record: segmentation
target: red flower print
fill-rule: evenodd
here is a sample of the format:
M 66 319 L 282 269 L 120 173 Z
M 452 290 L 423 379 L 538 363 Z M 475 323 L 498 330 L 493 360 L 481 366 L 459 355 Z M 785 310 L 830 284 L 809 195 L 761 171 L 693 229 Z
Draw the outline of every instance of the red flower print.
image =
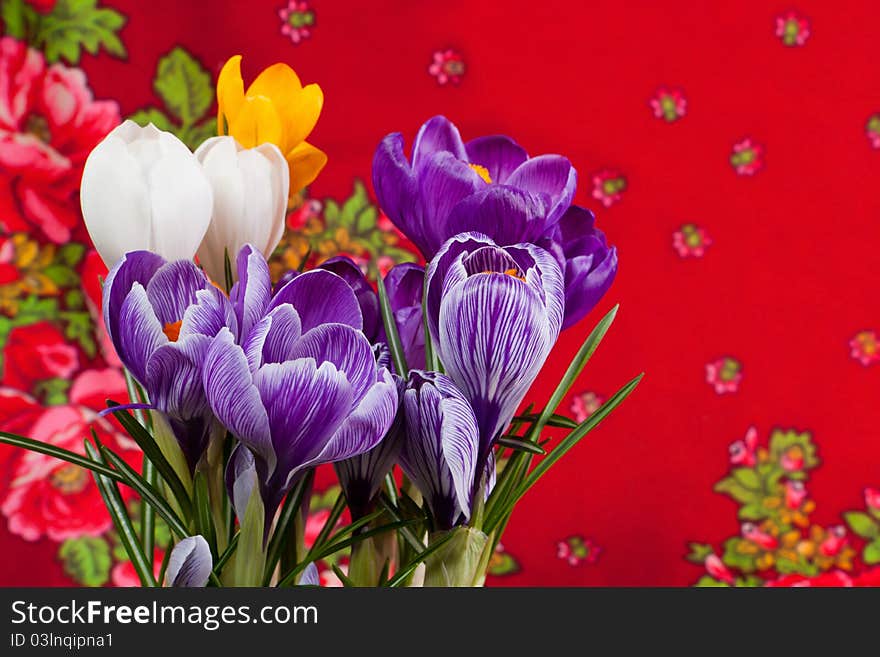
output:
M 690 257 L 699 258 L 703 257 L 707 248 L 712 245 L 712 240 L 704 229 L 694 224 L 689 223 L 681 226 L 681 228 L 673 234 L 673 247 L 681 258 L 686 258 Z
M 776 36 L 779 37 L 784 45 L 790 47 L 803 46 L 810 35 L 810 25 L 808 20 L 794 11 L 790 11 L 776 17 Z
M 594 543 L 591 539 L 578 535 L 573 535 L 557 543 L 557 558 L 564 560 L 571 566 L 576 566 L 596 563 L 600 554 L 602 549 Z
M 35 8 L 42 13 L 48 13 L 52 11 L 56 3 L 56 0 L 28 0 L 29 4 Z
M 880 511 L 880 489 L 866 487 L 864 491 L 864 495 L 867 508 L 872 511 Z
M 685 116 L 687 103 L 686 99 L 681 91 L 676 89 L 671 90 L 666 88 L 661 87 L 650 100 L 649 104 L 653 111 L 655 117 L 671 123 Z
M 733 393 L 737 391 L 742 378 L 742 366 L 740 362 L 735 359 L 728 357 L 724 357 L 706 364 L 706 380 L 715 390 L 717 394 Z
M 593 186 L 592 197 L 600 201 L 606 208 L 621 200 L 623 193 L 627 187 L 627 181 L 625 177 L 618 172 L 610 170 L 604 170 L 594 174 L 592 177 Z
M 594 392 L 586 391 L 574 396 L 571 403 L 570 408 L 574 420 L 579 423 L 585 420 L 600 407 L 604 400 Z
M 3 354 L 2 385 L 33 393 L 34 385 L 40 381 L 53 378 L 70 379 L 79 367 L 79 353 L 76 347 L 68 343 L 62 332 L 51 323 L 44 321 L 29 325 L 17 327 L 10 332 Z
M 111 572 L 111 580 L 114 586 L 119 587 L 140 587 L 141 583 L 140 579 L 131 561 L 126 560 L 118 563 L 114 566 Z M 161 569 L 161 565 L 165 555 L 164 551 L 156 548 L 154 552 L 153 563 L 153 576 L 158 579 Z
M 765 584 L 766 587 L 850 587 L 854 585 L 853 579 L 845 573 L 839 570 L 832 571 L 811 577 L 800 574 L 792 574 L 770 581 Z
M 763 169 L 764 165 L 764 147 L 749 137 L 733 145 L 733 150 L 730 156 L 730 164 L 738 175 L 749 176 L 753 175 Z
M 880 113 L 876 113 L 869 117 L 865 127 L 866 135 L 872 148 L 876 149 L 880 149 Z
M 876 332 L 872 330 L 866 330 L 858 333 L 850 340 L 849 344 L 852 358 L 858 361 L 864 366 L 868 366 L 880 361 L 880 341 Z
M 733 586 L 735 580 L 734 575 L 721 559 L 718 555 L 713 552 L 706 556 L 705 565 L 708 574 L 715 579 Z
M 456 51 L 451 49 L 433 52 L 433 60 L 428 69 L 429 74 L 434 77 L 439 85 L 445 85 L 450 83 L 454 85 L 458 85 L 465 72 L 465 64 L 462 55 Z
M 79 221 L 78 205 L 75 200 L 85 160 L 89 152 L 121 119 L 116 101 L 94 101 L 82 70 L 58 64 L 47 66 L 41 53 L 12 38 L 5 37 L 0 40 L 0 78 L 12 83 L 0 86 L 0 219 L 6 232 L 30 231 L 35 226 L 52 242 L 63 243 L 71 239 L 71 231 Z
M 756 427 L 749 427 L 744 438 L 733 443 L 729 446 L 730 460 L 731 465 L 738 465 L 750 467 L 756 464 L 756 458 L 757 440 L 758 436 Z
M 285 7 L 277 11 L 282 21 L 281 33 L 289 38 L 294 44 L 299 44 L 302 40 L 311 37 L 311 30 L 315 27 L 316 21 L 315 13 L 308 2 L 304 0 L 290 0 Z
M 19 451 L 11 460 L 8 481 L 0 510 L 7 518 L 9 531 L 31 542 L 45 536 L 55 541 L 86 535 L 97 536 L 108 530 L 112 523 L 93 478 L 85 469 L 39 453 Z M 70 404 L 39 409 L 38 413 L 21 410 L 34 418 L 26 432 L 30 437 L 84 455 L 83 441 L 93 427 L 103 443 L 112 448 L 134 467 L 140 468 L 141 453 L 134 443 L 105 418 L 101 418 L 92 410 L 80 404 L 94 399 L 100 392 L 93 387 L 99 385 L 107 396 L 120 396 L 125 391 L 104 387 L 103 379 L 85 379 L 81 376 L 73 383 Z M 19 428 L 3 414 L 0 429 L 10 431 Z M 120 490 L 125 497 L 133 494 L 125 486 Z M 4 391 L 7 400 L 9 393 Z

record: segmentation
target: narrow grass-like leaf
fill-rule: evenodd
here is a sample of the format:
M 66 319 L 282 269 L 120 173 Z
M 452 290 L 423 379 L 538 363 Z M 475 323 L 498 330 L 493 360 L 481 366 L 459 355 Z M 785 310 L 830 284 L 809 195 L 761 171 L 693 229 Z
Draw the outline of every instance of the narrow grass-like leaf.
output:
M 504 435 L 497 440 L 497 444 L 503 447 L 506 447 L 516 451 L 523 451 L 539 455 L 544 455 L 545 451 L 536 443 L 524 440 L 516 436 Z
M 228 248 L 224 248 L 224 276 L 227 296 L 229 294 L 234 283 L 234 278 Z
M 144 587 L 156 587 L 157 583 L 153 575 L 152 566 L 143 553 L 140 541 L 135 532 L 115 482 L 99 474 L 95 474 L 95 479 L 106 507 L 112 518 L 121 542 L 125 549 Z M 100 462 L 101 458 L 98 449 L 87 440 L 83 442 L 89 458 L 96 462 Z M 97 445 L 101 445 L 96 435 L 92 430 L 92 436 Z
M 313 550 L 326 542 L 329 536 L 339 519 L 345 508 L 346 504 L 344 495 L 340 492 L 330 513 L 321 530 L 315 540 L 313 546 Z
M 288 530 L 292 525 L 295 517 L 300 511 L 306 491 L 311 490 L 311 483 L 314 477 L 314 470 L 309 470 L 296 486 L 286 497 L 269 543 L 266 565 L 266 572 L 264 576 L 264 586 L 268 586 L 269 582 L 281 555 L 284 542 L 288 537 Z
M 173 549 L 173 540 L 165 547 L 165 552 L 160 569 L 159 574 L 156 581 L 158 586 L 163 586 L 165 576 L 170 559 L 171 553 Z
M 548 453 L 528 475 L 516 492 L 514 502 L 519 499 L 563 456 L 615 409 L 633 390 L 643 378 L 644 373 L 637 376 L 627 383 Z
M 101 444 L 100 451 L 105 460 L 115 467 L 122 476 L 125 483 L 137 492 L 141 498 L 141 504 L 151 506 L 163 519 L 168 525 L 171 531 L 175 533 L 180 539 L 188 537 L 190 534 L 178 516 L 157 490 L 142 477 L 127 463 L 120 457 L 105 446 Z
M 328 542 L 332 543 L 347 535 L 352 534 L 367 525 L 374 520 L 380 517 L 387 512 L 383 509 L 373 512 L 344 527 L 331 537 Z
M 340 568 L 337 564 L 332 564 L 331 567 L 334 572 L 341 582 L 345 588 L 351 588 L 356 586 L 352 581 Z
M 399 376 L 406 378 L 408 375 L 408 369 L 402 344 L 399 335 L 393 313 L 384 283 L 381 276 L 377 274 L 377 282 L 381 314 L 386 334 L 387 342 L 395 368 Z
M 212 561 L 216 562 L 219 556 L 217 550 L 216 534 L 211 509 L 207 478 L 202 471 L 197 471 L 194 479 L 193 496 L 193 517 L 195 525 L 195 532 L 205 538 L 210 548 Z
M 426 547 L 423 542 L 418 539 L 410 530 L 408 527 L 404 527 L 399 530 L 399 533 L 406 543 L 417 553 L 423 551 Z M 399 513 L 397 508 L 386 495 L 382 494 L 379 498 L 379 502 L 387 512 L 391 515 L 394 520 L 399 521 L 403 521 L 403 516 Z
M 615 305 L 599 322 L 587 338 L 573 359 L 536 422 L 532 427 L 530 438 L 540 433 L 546 425 L 566 394 L 589 360 L 604 337 L 615 318 L 620 305 Z
M 240 532 L 236 532 L 232 537 L 229 542 L 226 549 L 216 562 L 213 568 L 213 572 L 219 577 L 224 567 L 235 552 L 239 540 Z
M 0 443 L 6 444 L 51 456 L 102 475 L 116 481 L 124 481 L 119 473 L 99 462 L 95 462 L 74 452 L 45 443 L 40 441 L 10 433 L 0 431 Z
M 419 554 L 408 564 L 397 573 L 387 584 L 388 587 L 398 587 L 407 580 L 417 567 L 435 552 L 441 548 L 455 536 L 455 532 L 448 532 L 445 536 L 431 545 Z
M 191 503 L 185 488 L 171 465 L 164 456 L 154 440 L 142 425 L 125 410 L 113 411 L 114 415 L 129 435 L 138 445 L 144 453 L 145 457 L 152 461 L 161 477 L 168 485 L 181 508 L 187 518 L 191 513 Z M 107 399 L 108 407 L 112 409 L 120 404 Z

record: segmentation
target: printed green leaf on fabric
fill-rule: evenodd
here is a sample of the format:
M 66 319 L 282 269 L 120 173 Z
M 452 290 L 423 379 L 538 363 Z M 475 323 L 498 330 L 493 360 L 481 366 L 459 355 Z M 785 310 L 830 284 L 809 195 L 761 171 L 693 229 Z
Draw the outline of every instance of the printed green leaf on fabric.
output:
M 208 114 L 214 100 L 214 87 L 210 72 L 192 55 L 181 47 L 176 47 L 159 59 L 153 85 L 156 92 L 163 102 L 164 108 L 148 107 L 137 111 L 128 118 L 142 126 L 152 123 L 161 130 L 172 132 L 193 150 L 206 139 L 216 134 L 216 126 L 214 118 Z
M 58 554 L 63 566 L 65 573 L 78 583 L 90 587 L 98 587 L 103 585 L 108 581 L 112 560 L 108 543 L 103 538 L 86 536 L 66 540 L 61 546 Z
M 126 50 L 117 34 L 126 22 L 126 18 L 120 13 L 112 9 L 97 7 L 97 0 L 57 0 L 52 12 L 39 18 L 39 24 L 34 44 L 44 52 L 47 61 L 54 62 L 63 59 L 72 64 L 78 64 L 84 50 L 94 55 L 102 48 L 108 53 L 117 57 L 126 57 Z

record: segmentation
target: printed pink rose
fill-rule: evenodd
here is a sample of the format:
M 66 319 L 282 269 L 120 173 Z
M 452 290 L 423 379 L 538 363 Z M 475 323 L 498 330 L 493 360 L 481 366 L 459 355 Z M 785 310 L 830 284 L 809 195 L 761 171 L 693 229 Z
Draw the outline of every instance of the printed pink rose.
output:
M 799 574 L 790 574 L 766 583 L 765 587 L 852 587 L 854 583 L 852 578 L 847 574 L 839 570 L 836 570 L 811 577 Z
M 51 323 L 44 321 L 29 325 L 16 327 L 9 335 L 3 354 L 2 385 L 30 392 L 37 382 L 53 378 L 69 379 L 80 366 L 79 353 L 76 347 L 68 343 L 60 330 Z
M 444 86 L 448 84 L 459 85 L 466 69 L 463 57 L 459 52 L 451 49 L 434 51 L 431 64 L 428 69 L 429 74 L 435 78 L 438 85 Z
M 141 583 L 140 579 L 133 565 L 130 561 L 123 561 L 118 563 L 112 568 L 111 575 L 112 584 L 117 587 L 140 587 Z M 164 551 L 156 548 L 154 552 L 153 565 L 154 577 L 158 579 L 161 569 L 161 565 L 165 555 Z
M 85 469 L 39 453 L 20 451 L 11 464 L 6 491 L 0 509 L 7 519 L 9 531 L 33 542 L 44 536 L 59 542 L 68 538 L 86 535 L 97 536 L 108 530 L 112 523 L 93 478 Z M 12 393 L 1 390 L 0 398 L 18 405 L 18 422 L 23 414 L 32 419 L 26 433 L 32 438 L 84 455 L 83 442 L 93 428 L 102 442 L 118 453 L 135 468 L 140 469 L 141 454 L 136 445 L 110 422 L 82 404 L 92 402 L 99 393 L 118 397 L 125 392 L 108 386 L 114 379 L 83 373 L 72 385 L 69 405 L 30 410 Z M 3 414 L 0 429 L 8 431 L 21 430 Z M 121 491 L 126 498 L 132 494 L 125 486 Z
M 0 215 L 4 230 L 30 232 L 35 226 L 51 241 L 62 244 L 71 238 L 71 231 L 79 223 L 79 211 L 76 196 L 85 160 L 89 152 L 121 119 L 116 101 L 95 101 L 82 70 L 58 64 L 47 66 L 41 53 L 10 37 L 5 37 L 0 40 L 0 182 Z

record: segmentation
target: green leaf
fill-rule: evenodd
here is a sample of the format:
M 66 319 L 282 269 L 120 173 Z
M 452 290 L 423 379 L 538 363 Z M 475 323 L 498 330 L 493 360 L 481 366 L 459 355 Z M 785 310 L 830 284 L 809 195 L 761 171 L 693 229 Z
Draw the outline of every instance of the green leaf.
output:
M 865 546 L 863 553 L 863 559 L 866 564 L 872 565 L 880 563 L 880 539 L 877 539 Z
M 191 126 L 186 126 L 174 131 L 177 135 L 191 150 L 195 150 L 200 144 L 209 138 L 216 136 L 217 126 L 215 118 L 210 118 L 202 122 Z
M 875 539 L 880 537 L 880 526 L 875 522 L 871 516 L 863 512 L 851 511 L 843 514 L 845 520 L 853 532 L 859 536 L 866 539 Z
M 136 111 L 132 114 L 128 118 L 139 125 L 144 127 L 151 123 L 157 128 L 163 131 L 174 131 L 174 127 L 166 114 L 157 108 L 150 107 Z
M 744 467 L 735 469 L 732 472 L 733 478 L 743 487 L 753 490 L 761 490 L 761 481 L 757 473 L 754 469 Z
M 690 562 L 700 565 L 704 564 L 707 557 L 715 551 L 711 544 L 703 544 L 694 542 L 690 542 L 688 548 L 689 546 L 690 551 L 686 558 Z
M 186 518 L 191 510 L 191 503 L 186 489 L 174 469 L 162 453 L 152 436 L 146 430 L 127 410 L 114 410 L 113 414 L 129 435 L 138 445 L 144 453 L 144 457 L 152 461 L 161 477 L 168 485 L 183 511 Z M 115 402 L 108 400 L 108 408 L 114 408 L 120 405 Z
M 211 76 L 201 63 L 181 47 L 176 47 L 170 53 L 159 60 L 154 86 L 157 93 L 163 100 L 170 113 L 180 121 L 184 127 L 191 126 L 202 118 L 211 106 L 214 98 L 214 89 Z
M 703 575 L 694 586 L 699 587 L 712 587 L 729 588 L 729 585 L 723 582 L 717 580 L 708 575 Z
M 744 487 L 740 484 L 732 477 L 727 477 L 717 483 L 713 489 L 715 492 L 724 493 L 728 495 L 738 502 L 745 504 L 751 503 L 760 499 L 760 491 L 756 491 Z
M 123 482 L 128 485 L 140 495 L 142 505 L 152 507 L 181 539 L 190 535 L 177 515 L 164 499 L 161 494 L 119 456 L 106 447 L 102 445 L 100 450 L 105 459 L 117 469 L 123 478 Z
M 78 342 L 83 349 L 90 358 L 95 356 L 96 350 L 96 344 L 94 338 L 94 326 L 90 313 L 86 311 L 64 311 L 59 314 L 60 318 L 66 322 L 64 333 L 65 337 L 69 340 Z
M 0 431 L 0 443 L 6 444 L 51 456 L 101 474 L 117 481 L 123 481 L 122 477 L 115 471 L 100 463 L 95 462 L 78 454 L 56 446 L 29 438 L 10 433 Z
M 79 283 L 79 276 L 69 266 L 62 264 L 47 265 L 43 270 L 43 274 L 60 287 L 69 287 Z
M 377 280 L 381 314 L 387 337 L 387 342 L 397 374 L 405 379 L 408 375 L 408 369 L 402 344 L 399 335 L 393 313 L 384 283 L 381 276 L 377 276 Z
M 111 9 L 97 7 L 97 0 L 57 0 L 51 13 L 42 17 L 35 42 L 43 48 L 47 61 L 54 62 L 62 57 L 72 64 L 79 63 L 83 48 L 90 53 L 95 55 L 102 46 L 108 53 L 117 57 L 126 57 L 126 50 L 116 33 L 121 29 L 126 20 L 123 15 Z
M 542 455 L 546 454 L 545 450 L 539 445 L 533 442 L 524 440 L 518 437 L 505 435 L 500 437 L 497 441 L 497 444 L 502 447 L 506 447 L 518 451 L 523 451 L 538 455 Z
M 741 507 L 738 512 L 737 517 L 742 520 L 760 520 L 772 515 L 769 511 L 763 507 L 759 500 Z
M 597 426 L 621 403 L 625 400 L 643 378 L 643 373 L 635 377 L 620 389 L 591 415 L 549 452 L 528 475 L 515 494 L 514 501 L 520 498 L 561 458 L 584 437 Z M 493 528 L 487 528 L 487 532 Z
M 0 15 L 5 27 L 5 35 L 20 40 L 32 43 L 32 38 L 38 30 L 41 16 L 26 0 L 4 0 L 0 6 Z
M 110 479 L 95 472 L 94 477 L 100 491 L 104 503 L 112 518 L 120 539 L 125 547 L 129 557 L 144 587 L 157 587 L 153 574 L 151 560 L 148 561 L 141 548 L 141 544 L 135 532 L 116 483 Z M 101 462 L 98 450 L 101 445 L 96 433 L 92 429 L 92 437 L 97 448 L 87 440 L 84 442 L 88 457 L 95 462 Z
M 739 537 L 733 537 L 724 542 L 724 552 L 722 558 L 723 563 L 731 568 L 735 568 L 745 573 L 753 573 L 756 569 L 754 555 L 741 553 L 737 548 L 743 540 Z
M 537 422 L 533 425 L 532 432 L 536 436 L 542 431 L 568 391 L 596 350 L 613 322 L 619 309 L 619 304 L 613 307 L 598 323 L 590 333 L 573 359 L 542 412 Z M 640 381 L 642 375 L 638 377 Z
M 83 537 L 67 539 L 60 547 L 58 555 L 62 562 L 65 573 L 81 585 L 89 587 L 98 587 L 103 585 L 108 581 L 112 562 L 109 546 L 105 539 L 99 537 L 83 536 Z
M 82 244 L 74 242 L 70 242 L 60 247 L 55 259 L 71 267 L 77 265 L 82 259 L 85 253 L 85 246 Z

